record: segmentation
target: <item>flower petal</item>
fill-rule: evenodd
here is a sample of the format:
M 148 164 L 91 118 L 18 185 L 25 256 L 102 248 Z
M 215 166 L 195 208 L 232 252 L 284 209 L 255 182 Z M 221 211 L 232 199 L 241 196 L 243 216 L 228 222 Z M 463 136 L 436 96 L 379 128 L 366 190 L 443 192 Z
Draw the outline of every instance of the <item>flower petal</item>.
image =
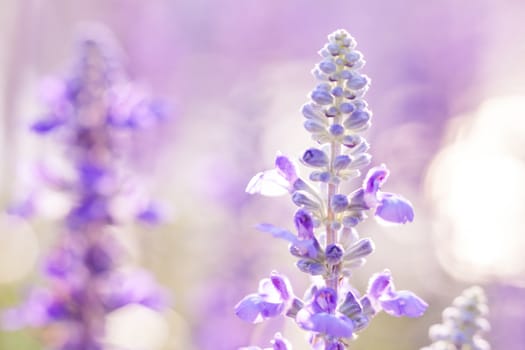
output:
M 370 169 L 367 174 L 364 181 L 363 186 L 365 192 L 374 194 L 378 192 L 388 177 L 389 172 L 385 165 L 381 165 Z
M 409 291 L 403 290 L 404 291 L 395 292 L 393 296 L 382 298 L 381 297 L 380 302 L 381 306 L 385 312 L 391 315 L 398 317 L 404 316 L 411 317 L 419 317 L 423 315 L 429 305 L 423 300 L 413 293 Z
M 371 300 L 373 302 L 379 299 L 383 294 L 388 293 L 393 289 L 392 277 L 389 270 L 385 270 L 384 272 L 375 274 L 370 278 L 367 293 Z
M 281 275 L 275 271 L 274 270 L 271 274 L 270 279 L 272 283 L 272 284 L 279 293 L 283 301 L 287 301 L 291 299 L 293 296 L 291 285 L 288 279 L 283 275 Z
M 297 314 L 296 320 L 299 326 L 304 329 L 329 335 L 337 338 L 342 337 L 347 338 L 352 336 L 354 327 L 352 321 L 347 317 L 343 315 L 337 315 L 326 313 L 320 313 L 310 314 L 305 308 Z
M 320 288 L 316 293 L 313 300 L 312 305 L 314 312 L 322 312 L 333 313 L 337 306 L 337 293 L 334 289 L 330 288 Z
M 314 236 L 314 231 L 313 233 L 314 225 L 313 220 L 311 216 L 307 211 L 303 209 L 299 209 L 295 214 L 294 221 L 296 228 L 298 232 L 298 236 L 303 239 L 312 239 Z
M 245 191 L 250 194 L 260 194 L 264 196 L 280 196 L 289 193 L 290 182 L 286 179 L 275 169 L 271 169 L 257 174 L 251 179 L 246 188 Z
M 276 333 L 273 340 L 272 339 L 273 350 L 292 350 L 292 348 L 290 344 L 280 333 Z
M 414 211 L 412 206 L 410 202 L 406 199 L 398 195 L 393 194 L 389 193 L 382 193 L 380 198 L 380 202 L 376 209 L 375 215 L 385 221 L 389 223 L 404 224 L 408 222 L 412 222 L 414 218 Z
M 287 157 L 282 155 L 277 155 L 275 162 L 276 169 L 279 171 L 280 175 L 284 177 L 289 183 L 293 183 L 298 178 L 297 173 L 295 166 L 291 160 Z
M 269 233 L 275 238 L 278 238 L 283 239 L 289 242 L 294 243 L 298 240 L 296 235 L 286 229 L 280 228 L 271 224 L 265 223 L 263 223 L 256 226 L 256 229 L 262 232 Z
M 266 302 L 260 295 L 256 294 L 250 294 L 241 300 L 235 307 L 235 312 L 238 317 L 245 321 L 253 323 L 258 323 L 264 321 L 265 319 L 277 316 L 283 311 L 283 303 L 274 303 Z

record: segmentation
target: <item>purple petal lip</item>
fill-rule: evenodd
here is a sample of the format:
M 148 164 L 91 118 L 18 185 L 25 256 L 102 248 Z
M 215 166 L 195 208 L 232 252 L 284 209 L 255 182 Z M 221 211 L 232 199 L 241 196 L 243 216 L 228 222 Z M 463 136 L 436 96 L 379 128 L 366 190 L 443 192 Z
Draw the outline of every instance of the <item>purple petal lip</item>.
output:
M 368 172 L 366 176 L 363 184 L 364 190 L 368 193 L 376 193 L 380 190 L 381 186 L 385 183 L 388 177 L 389 173 L 388 169 L 383 165 L 371 168 Z
M 286 277 L 274 271 L 269 278 L 262 279 L 259 284 L 259 288 L 257 293 L 253 293 L 243 298 L 235 307 L 235 312 L 238 317 L 245 321 L 253 323 L 258 323 L 270 318 L 278 316 L 286 312 L 292 299 L 294 298 L 290 283 Z
M 404 290 L 396 292 L 391 296 L 387 298 L 381 298 L 380 301 L 381 306 L 385 312 L 391 315 L 398 317 L 404 316 L 413 318 L 422 316 L 428 307 L 428 304 L 423 300 L 413 293 L 409 291 Z
M 410 202 L 401 196 L 389 193 L 382 193 L 380 203 L 376 209 L 375 215 L 379 217 L 385 221 L 390 223 L 403 224 L 414 221 L 414 211 L 412 206 Z
M 258 294 L 250 294 L 241 300 L 235 307 L 235 312 L 238 317 L 245 321 L 253 323 L 258 323 L 263 321 L 269 318 L 275 317 L 281 314 L 283 310 L 283 303 L 273 303 L 265 301 L 263 297 Z
M 306 309 L 302 309 L 297 315 L 296 320 L 299 326 L 303 329 L 320 333 L 339 338 L 340 337 L 348 338 L 352 336 L 354 327 L 351 319 L 341 314 L 331 314 L 323 312 L 319 313 L 311 313 Z
M 278 155 L 275 160 L 275 165 L 276 167 L 286 180 L 287 180 L 291 183 L 293 183 L 298 178 L 296 169 L 293 163 L 288 157 L 280 155 Z
M 299 209 L 294 216 L 294 220 L 296 228 L 298 232 L 298 236 L 303 239 L 311 239 L 315 236 L 313 231 L 314 227 L 313 220 L 311 216 L 307 211 L 303 209 Z
M 386 270 L 384 272 L 376 274 L 370 280 L 367 294 L 373 307 L 377 311 L 382 310 L 391 315 L 398 317 L 404 316 L 411 317 L 419 317 L 426 311 L 428 304 L 423 300 L 412 292 L 404 290 L 402 291 L 396 291 L 391 276 L 390 271 Z

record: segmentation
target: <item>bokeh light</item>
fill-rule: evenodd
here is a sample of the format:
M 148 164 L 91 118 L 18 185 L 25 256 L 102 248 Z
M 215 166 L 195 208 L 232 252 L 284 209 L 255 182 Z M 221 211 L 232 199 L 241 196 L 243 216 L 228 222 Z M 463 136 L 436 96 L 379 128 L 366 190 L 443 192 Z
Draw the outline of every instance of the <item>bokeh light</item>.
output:
M 525 213 L 525 184 L 523 180 L 525 176 L 525 138 L 525 96 L 510 96 L 487 100 L 472 114 L 459 117 L 451 121 L 449 140 L 443 149 L 437 154 L 430 167 L 427 190 L 436 208 L 436 221 L 434 229 L 441 261 L 450 273 L 461 279 L 472 280 L 480 280 L 497 278 L 521 277 L 525 269 L 525 262 L 522 255 L 522 248 L 525 243 L 522 221 Z

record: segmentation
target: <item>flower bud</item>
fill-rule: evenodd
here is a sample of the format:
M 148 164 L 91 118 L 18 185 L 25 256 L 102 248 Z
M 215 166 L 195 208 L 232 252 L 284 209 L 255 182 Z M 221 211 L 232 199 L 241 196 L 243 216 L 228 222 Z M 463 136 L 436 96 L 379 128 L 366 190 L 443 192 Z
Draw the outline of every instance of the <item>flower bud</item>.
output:
M 352 159 L 347 155 L 338 155 L 334 160 L 333 167 L 334 165 L 334 169 L 339 170 L 345 169 L 352 161 Z
M 367 125 L 370 121 L 371 117 L 370 113 L 366 111 L 356 110 L 344 121 L 344 126 L 349 129 L 359 129 Z
M 369 80 L 367 76 L 358 74 L 359 73 L 353 73 L 351 77 L 347 80 L 346 86 L 350 89 L 355 90 L 359 90 L 363 88 L 369 84 Z
M 326 271 L 325 265 L 317 261 L 309 259 L 300 259 L 296 264 L 296 265 L 300 271 L 313 275 L 321 275 L 327 272 Z
M 340 104 L 339 108 L 342 114 L 348 114 L 354 111 L 355 108 L 353 104 L 351 103 L 345 102 Z
M 329 159 L 327 155 L 322 151 L 318 149 L 313 148 L 309 148 L 311 149 L 306 150 L 302 158 L 303 162 L 308 165 L 314 167 L 322 167 L 328 165 Z
M 317 89 L 312 92 L 311 97 L 313 101 L 321 105 L 327 105 L 333 103 L 333 98 L 329 91 L 319 90 Z
M 305 194 L 297 191 L 292 194 L 292 200 L 296 205 L 300 207 L 304 207 L 310 209 L 317 209 L 319 208 L 319 204 L 313 200 L 311 199 Z
M 342 259 L 344 254 L 344 250 L 340 244 L 331 244 L 326 247 L 326 248 L 325 254 L 326 260 L 329 264 L 334 265 L 338 264 Z
M 331 204 L 332 208 L 336 213 L 345 211 L 348 207 L 349 203 L 347 196 L 342 194 L 337 194 L 331 197 Z
M 307 131 L 314 133 L 324 132 L 326 130 L 325 126 L 321 123 L 317 121 L 313 120 L 307 120 L 304 122 L 304 126 Z
M 329 132 L 334 136 L 339 136 L 343 134 L 345 130 L 343 126 L 339 124 L 332 124 L 329 129 Z
M 346 251 L 345 256 L 345 260 L 350 260 L 362 258 L 367 256 L 371 254 L 375 248 L 372 240 L 367 238 L 363 238 L 358 241 Z
M 336 71 L 337 68 L 335 63 L 331 61 L 324 61 L 319 64 L 319 69 L 323 72 L 327 74 L 330 74 Z

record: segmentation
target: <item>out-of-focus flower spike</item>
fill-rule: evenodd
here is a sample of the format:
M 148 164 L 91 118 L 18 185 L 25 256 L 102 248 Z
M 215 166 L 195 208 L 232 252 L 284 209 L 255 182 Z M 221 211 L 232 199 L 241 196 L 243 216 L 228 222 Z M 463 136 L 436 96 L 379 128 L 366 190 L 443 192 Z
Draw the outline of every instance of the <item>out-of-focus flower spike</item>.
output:
M 490 328 L 489 324 L 486 318 L 488 312 L 487 301 L 485 294 L 482 288 L 478 286 L 473 286 L 463 291 L 461 295 L 454 299 L 451 307 L 446 308 L 443 312 L 443 323 L 430 326 L 429 334 L 432 344 L 420 350 L 462 349 L 491 350 L 490 344 L 484 338 L 484 333 L 488 332 Z

